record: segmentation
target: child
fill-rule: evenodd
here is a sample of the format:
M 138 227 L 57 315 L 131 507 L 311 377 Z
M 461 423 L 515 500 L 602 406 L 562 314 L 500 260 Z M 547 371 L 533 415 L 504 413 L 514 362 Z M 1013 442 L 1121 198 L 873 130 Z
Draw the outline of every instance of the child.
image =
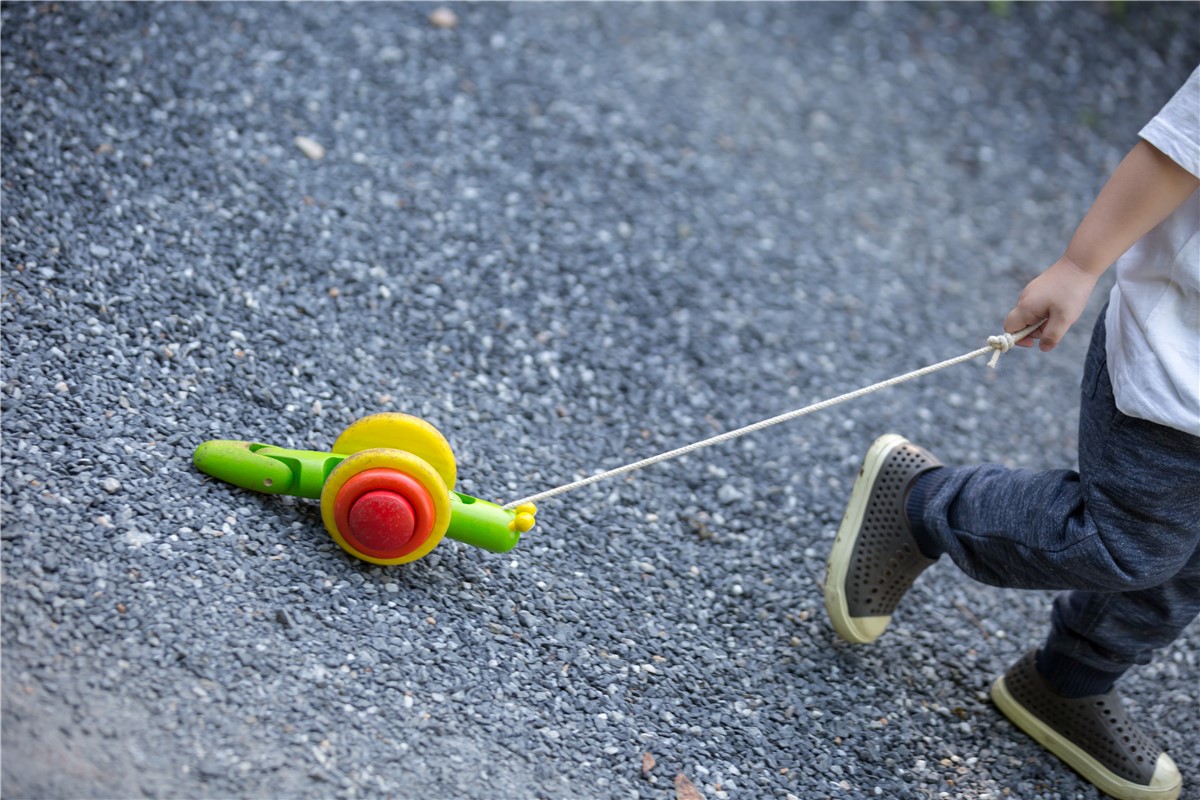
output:
M 1014 723 L 1108 795 L 1118 798 L 1177 798 L 1182 780 L 1174 763 L 1129 717 L 1113 684 L 1129 667 L 1150 662 L 1152 651 L 1173 642 L 1200 610 L 1200 192 L 1200 68 L 1140 134 L 1141 139 L 1116 169 L 1076 231 L 1063 257 L 1027 285 L 1003 326 L 1009 332 L 1046 320 L 1022 345 L 1051 350 L 1080 316 L 1100 275 L 1116 260 L 1116 285 L 1094 330 L 1082 385 L 1078 472 L 1013 470 L 996 466 L 944 467 L 929 452 L 893 434 L 878 439 L 865 457 L 829 559 L 825 592 L 827 609 L 837 634 L 851 642 L 870 643 L 884 631 L 897 604 L 919 574 L 945 553 L 972 578 L 1001 587 L 1072 590 L 1056 597 L 1048 639 L 995 680 L 990 694 L 999 709 Z

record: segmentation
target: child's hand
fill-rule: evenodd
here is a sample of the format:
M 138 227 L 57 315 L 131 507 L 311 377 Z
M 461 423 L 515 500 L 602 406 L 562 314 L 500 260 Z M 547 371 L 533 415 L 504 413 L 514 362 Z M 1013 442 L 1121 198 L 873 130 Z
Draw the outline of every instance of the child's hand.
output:
M 1035 339 L 1040 340 L 1040 350 L 1051 351 L 1082 314 L 1099 276 L 1087 273 L 1065 255 L 1047 269 L 1024 288 L 1016 305 L 1005 318 L 1004 327 L 1006 332 L 1014 333 L 1041 320 L 1046 320 L 1044 324 L 1019 342 L 1019 346 L 1031 347 Z

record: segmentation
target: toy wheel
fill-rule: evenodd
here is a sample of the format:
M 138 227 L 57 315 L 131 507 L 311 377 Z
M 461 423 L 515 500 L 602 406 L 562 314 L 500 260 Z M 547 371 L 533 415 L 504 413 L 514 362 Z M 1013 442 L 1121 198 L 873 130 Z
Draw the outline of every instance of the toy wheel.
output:
M 450 521 L 449 493 L 439 472 L 422 458 L 401 450 L 379 448 L 359 451 L 346 458 L 331 472 L 322 489 L 321 509 L 324 525 L 338 545 L 355 557 L 375 564 L 390 565 L 412 562 L 428 554 L 444 537 Z
M 456 465 L 453 453 L 447 440 L 433 425 L 417 417 L 401 413 L 387 412 L 364 417 L 347 427 L 333 444 L 332 452 L 338 454 L 352 454 L 369 449 L 384 448 L 406 451 L 427 462 L 441 478 L 447 490 L 453 489 L 456 479 Z

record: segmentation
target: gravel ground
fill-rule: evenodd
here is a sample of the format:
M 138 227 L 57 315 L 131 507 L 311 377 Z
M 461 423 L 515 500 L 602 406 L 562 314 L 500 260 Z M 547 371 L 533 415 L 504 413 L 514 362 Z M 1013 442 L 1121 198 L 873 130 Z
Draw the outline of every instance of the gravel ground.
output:
M 680 774 L 705 798 L 1093 798 L 1096 793 L 1001 718 L 985 698 L 989 680 L 1044 635 L 1050 595 L 983 588 L 944 563 L 923 577 L 885 637 L 869 648 L 842 645 L 825 620 L 820 589 L 825 558 L 862 453 L 879 433 L 895 429 L 952 461 L 1052 467 L 1074 464 L 1077 379 L 1100 292 L 1078 332 L 1051 355 L 1018 350 L 992 372 L 978 362 L 542 505 L 538 527 L 503 557 L 448 542 L 412 566 L 382 569 L 347 558 L 323 531 L 315 502 L 253 495 L 203 477 L 189 463 L 193 446 L 212 437 L 323 449 L 358 416 L 401 409 L 433 421 L 455 446 L 463 492 L 505 501 L 977 348 L 999 325 L 1023 283 L 1056 256 L 1109 170 L 1200 58 L 1197 5 L 453 5 L 457 24 L 434 24 L 429 5 L 13 4 L 3 5 L 3 796 L 12 797 L 694 798 Z M 1131 704 L 1174 755 L 1192 788 L 1200 784 L 1197 626 L 1124 684 Z

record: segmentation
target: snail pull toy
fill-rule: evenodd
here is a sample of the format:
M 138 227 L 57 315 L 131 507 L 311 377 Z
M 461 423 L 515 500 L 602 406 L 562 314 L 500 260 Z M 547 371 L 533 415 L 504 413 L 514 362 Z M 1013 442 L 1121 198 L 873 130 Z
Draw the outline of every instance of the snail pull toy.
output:
M 382 413 L 362 418 L 343 431 L 328 452 L 293 450 L 250 441 L 212 440 L 200 444 L 192 457 L 198 470 L 236 486 L 258 492 L 319 499 L 324 525 L 337 544 L 354 557 L 380 565 L 404 564 L 426 556 L 445 536 L 494 552 L 507 552 L 534 526 L 536 509 L 532 503 L 523 503 L 512 509 L 453 491 L 457 465 L 447 440 L 431 423 L 402 413 Z
M 535 523 L 535 502 L 656 464 L 990 354 L 989 367 L 995 367 L 1000 356 L 1042 325 L 1044 320 L 1017 332 L 990 336 L 986 347 L 699 441 L 537 493 L 501 506 L 453 491 L 456 474 L 455 458 L 445 437 L 429 422 L 401 413 L 379 413 L 354 422 L 337 438 L 330 453 L 284 449 L 260 443 L 222 440 L 204 442 L 194 452 L 194 463 L 202 472 L 251 491 L 320 499 L 323 522 L 335 541 L 354 557 L 381 565 L 403 564 L 427 555 L 444 536 L 494 552 L 508 552 Z

